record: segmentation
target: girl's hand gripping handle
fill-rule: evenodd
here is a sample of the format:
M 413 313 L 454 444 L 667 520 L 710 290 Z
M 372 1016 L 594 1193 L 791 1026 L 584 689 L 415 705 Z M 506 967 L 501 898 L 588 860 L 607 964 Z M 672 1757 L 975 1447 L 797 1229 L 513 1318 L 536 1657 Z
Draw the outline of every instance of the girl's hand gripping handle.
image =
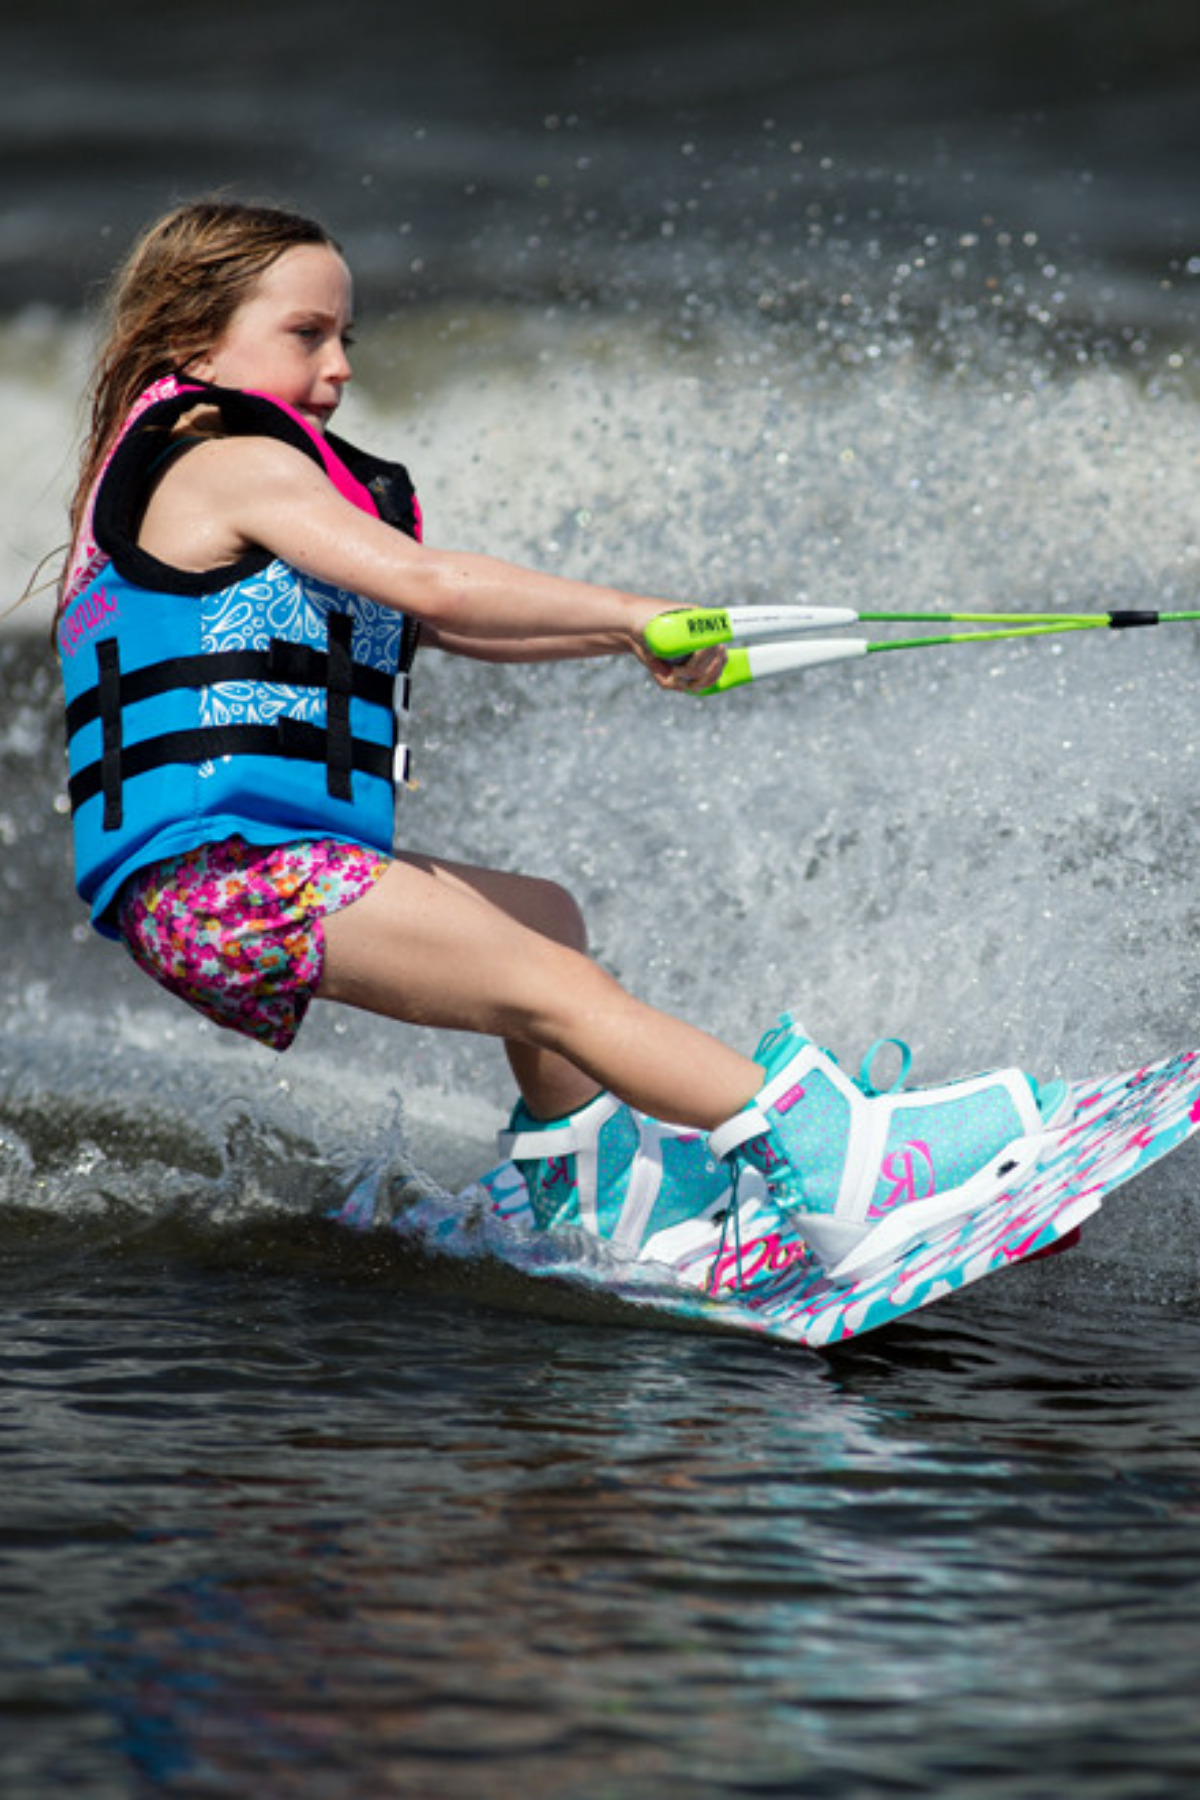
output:
M 679 660 L 709 646 L 730 645 L 722 675 L 710 686 L 693 691 L 709 696 L 751 683 L 764 676 L 861 656 L 869 649 L 866 639 L 826 639 L 809 642 L 795 641 L 792 635 L 857 622 L 858 615 L 850 609 L 780 606 L 721 608 L 693 608 L 668 611 L 651 618 L 643 633 L 647 646 L 661 660 Z

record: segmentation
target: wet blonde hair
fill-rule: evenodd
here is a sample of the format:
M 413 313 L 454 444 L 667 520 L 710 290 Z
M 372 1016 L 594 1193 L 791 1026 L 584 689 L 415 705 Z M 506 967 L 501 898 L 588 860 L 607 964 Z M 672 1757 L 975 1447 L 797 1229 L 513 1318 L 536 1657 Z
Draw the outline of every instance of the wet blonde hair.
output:
M 341 248 L 317 221 L 278 207 L 214 198 L 189 202 L 170 211 L 142 234 L 112 281 L 106 308 L 107 325 L 90 384 L 90 420 L 70 509 L 70 539 L 73 544 L 80 532 L 92 488 L 136 398 L 157 379 L 184 370 L 189 362 L 211 350 L 267 269 L 289 249 L 307 244 Z

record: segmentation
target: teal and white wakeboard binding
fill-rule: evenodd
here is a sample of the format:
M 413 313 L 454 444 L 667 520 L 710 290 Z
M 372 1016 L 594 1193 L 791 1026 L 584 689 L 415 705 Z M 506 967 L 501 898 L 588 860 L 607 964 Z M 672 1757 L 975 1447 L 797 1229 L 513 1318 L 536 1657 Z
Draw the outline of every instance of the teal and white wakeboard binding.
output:
M 902 1088 L 912 1057 L 900 1040 L 882 1040 L 868 1052 L 858 1078 L 853 1079 L 786 1012 L 760 1043 L 754 1058 L 764 1070 L 765 1082 L 752 1103 L 710 1135 L 710 1150 L 737 1171 L 752 1170 L 764 1179 L 770 1200 L 787 1213 L 815 1261 L 833 1278 L 857 1276 L 890 1261 L 956 1219 L 967 1216 L 1036 1153 L 1039 1138 L 1064 1115 L 1068 1091 L 1061 1081 L 1043 1088 L 1019 1069 L 994 1071 L 923 1089 Z M 875 1053 L 885 1043 L 895 1044 L 903 1060 L 897 1083 L 881 1092 L 869 1076 Z

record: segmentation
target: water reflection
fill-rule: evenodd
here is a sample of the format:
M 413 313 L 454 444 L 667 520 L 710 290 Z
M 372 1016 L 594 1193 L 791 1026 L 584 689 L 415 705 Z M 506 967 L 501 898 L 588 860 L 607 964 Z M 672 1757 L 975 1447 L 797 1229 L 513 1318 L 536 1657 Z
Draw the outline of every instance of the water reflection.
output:
M 411 1297 L 399 1310 L 375 1289 L 207 1276 L 200 1286 L 177 1269 L 161 1305 L 161 1404 L 148 1404 L 143 1359 L 127 1364 L 111 1317 L 104 1380 L 88 1364 L 94 1330 L 74 1335 L 74 1372 L 61 1336 L 56 1378 L 91 1473 L 68 1520 L 45 1532 L 22 1604 L 36 1635 L 61 1607 L 64 1578 L 98 1625 L 76 1647 L 91 1714 L 104 1713 L 126 1759 L 166 1791 L 199 1791 L 216 1782 L 282 1793 L 357 1791 L 467 1795 L 514 1784 L 548 1796 L 570 1783 L 647 1794 L 667 1778 L 714 1792 L 804 1776 L 835 1784 L 962 1782 L 983 1795 L 1017 1792 L 1034 1766 L 1063 1793 L 1083 1792 L 1102 1744 L 1116 1793 L 1135 1767 L 1135 1743 L 1115 1696 L 1136 1694 L 1155 1658 L 1193 1654 L 1199 1573 L 1193 1484 L 1169 1467 L 1191 1436 L 1176 1407 L 1149 1398 L 1146 1371 L 1182 1322 L 1144 1314 L 1127 1371 L 1131 1404 L 1115 1435 L 1081 1399 L 1097 1372 L 1054 1337 L 1021 1353 L 1015 1331 L 1034 1322 L 1010 1299 L 1006 1330 L 968 1319 L 939 1331 L 915 1325 L 831 1361 L 718 1342 L 555 1325 Z M 1190 1740 L 1190 1703 L 1161 1701 L 1155 1765 L 1168 1770 Z M 32 1466 L 14 1499 L 48 1499 L 45 1473 Z M 77 1302 L 65 1288 L 56 1310 L 66 1320 Z

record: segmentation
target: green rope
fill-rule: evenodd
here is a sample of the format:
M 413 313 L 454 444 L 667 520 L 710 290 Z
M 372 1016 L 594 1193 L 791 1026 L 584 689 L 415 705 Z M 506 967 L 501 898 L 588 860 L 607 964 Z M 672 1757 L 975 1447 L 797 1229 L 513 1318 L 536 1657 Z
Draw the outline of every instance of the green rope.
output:
M 974 643 L 993 642 L 1023 637 L 1048 635 L 1063 632 L 1106 628 L 1106 619 L 1079 616 L 1074 618 L 1060 617 L 1053 623 L 1030 623 L 999 629 L 985 629 L 966 632 L 935 634 L 914 638 L 868 642 L 867 653 Z M 862 619 L 882 617 L 863 614 Z

